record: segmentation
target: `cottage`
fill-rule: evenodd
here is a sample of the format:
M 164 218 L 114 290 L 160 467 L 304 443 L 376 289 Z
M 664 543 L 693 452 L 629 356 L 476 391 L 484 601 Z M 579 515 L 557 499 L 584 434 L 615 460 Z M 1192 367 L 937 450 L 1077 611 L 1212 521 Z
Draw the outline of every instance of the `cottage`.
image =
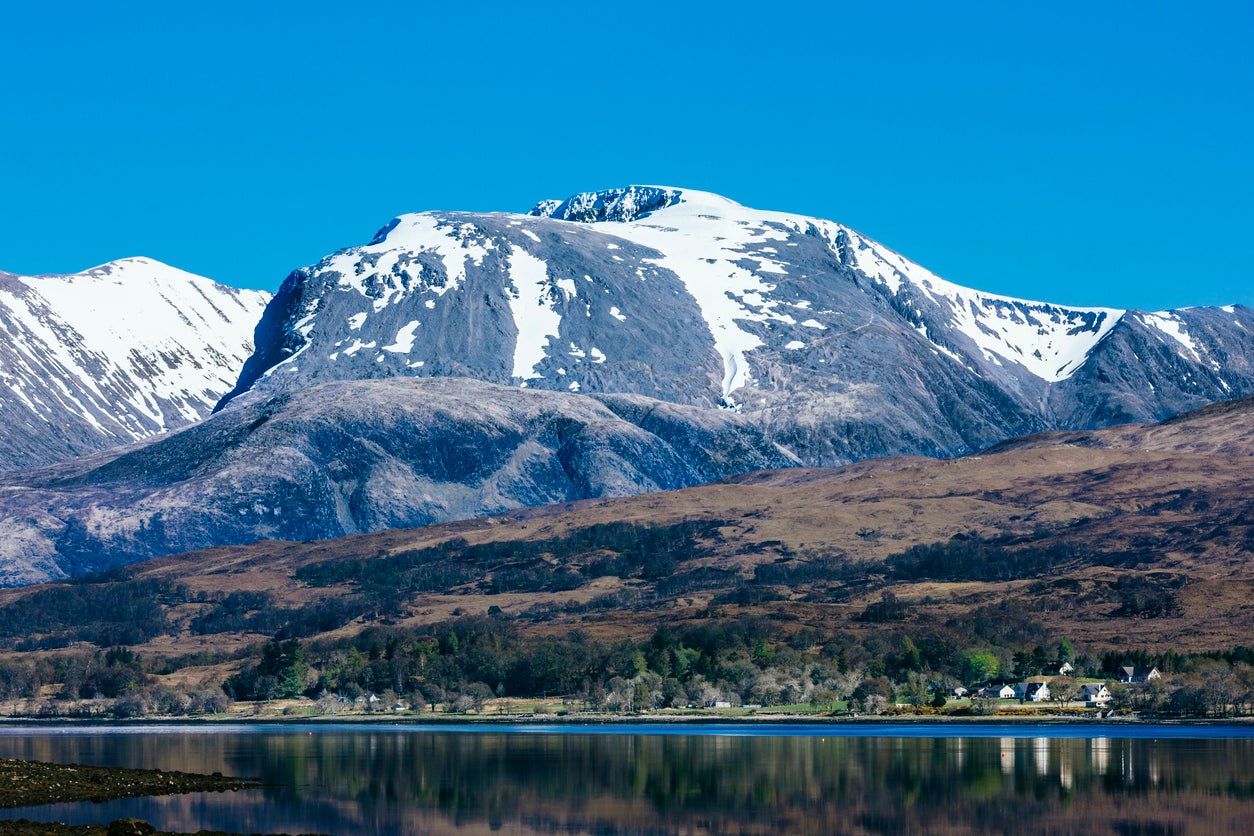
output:
M 1105 707 L 1111 699 L 1112 695 L 1104 683 L 1086 684 L 1082 686 L 1080 693 L 1080 699 L 1085 702 L 1086 707 Z
M 1016 696 L 1015 689 L 1011 686 L 1007 684 L 993 685 L 984 687 L 978 690 L 975 695 L 976 697 L 990 699 L 1011 699 Z
M 1052 676 L 1058 675 L 1065 676 L 1073 674 L 1075 670 L 1074 666 L 1070 661 L 1061 661 L 1050 662 L 1046 667 L 1046 674 Z
M 1129 665 L 1123 665 L 1118 670 L 1118 678 L 1120 682 L 1127 683 L 1138 683 L 1147 682 L 1161 678 L 1161 672 L 1155 667 L 1148 667 Z
M 1014 689 L 1014 696 L 1023 701 L 1041 702 L 1050 700 L 1050 692 L 1046 683 L 1042 682 L 1025 682 L 1017 684 Z
M 952 689 L 951 696 L 956 699 L 962 699 L 968 696 L 970 692 L 966 687 L 959 685 Z

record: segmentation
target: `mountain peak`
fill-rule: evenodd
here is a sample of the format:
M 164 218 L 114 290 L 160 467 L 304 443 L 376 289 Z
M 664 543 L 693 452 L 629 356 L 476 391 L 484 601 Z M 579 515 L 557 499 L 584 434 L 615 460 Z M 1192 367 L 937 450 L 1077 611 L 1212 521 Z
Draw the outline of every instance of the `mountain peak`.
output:
M 635 221 L 656 211 L 670 207 L 686 200 L 689 191 L 671 187 L 632 185 L 626 187 L 579 193 L 562 200 L 543 200 L 530 210 L 529 215 L 586 223 L 611 221 L 622 222 Z
M 36 283 L 54 280 L 70 283 L 80 280 L 111 278 L 115 280 L 140 281 L 153 281 L 200 284 L 213 284 L 225 287 L 218 282 L 183 270 L 146 256 L 133 256 L 116 259 L 72 273 L 42 273 L 30 276 L 20 276 L 22 280 Z
M 270 296 L 266 293 L 232 288 L 148 258 L 134 257 L 111 261 L 76 273 L 27 276 L 0 274 L 0 423 L 10 429 L 0 440 L 0 470 L 37 465 L 136 440 L 199 421 L 230 386 L 253 349 L 252 331 Z

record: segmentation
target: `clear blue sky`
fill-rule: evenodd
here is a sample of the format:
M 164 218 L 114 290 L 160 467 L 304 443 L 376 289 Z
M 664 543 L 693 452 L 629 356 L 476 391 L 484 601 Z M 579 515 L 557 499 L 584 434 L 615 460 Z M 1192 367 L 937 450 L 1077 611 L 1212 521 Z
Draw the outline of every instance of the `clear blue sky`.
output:
M 953 281 L 991 291 L 1066 303 L 1155 308 L 1254 301 L 1250 248 L 1254 218 L 1254 2 L 946 3 L 553 3 L 119 2 L 8 3 L 0 20 L 0 269 L 21 273 L 70 272 L 125 255 L 146 255 L 234 285 L 273 289 L 291 269 L 367 239 L 396 213 L 434 209 L 525 211 L 539 199 L 629 183 L 661 183 L 716 191 L 750 206 L 812 214 L 849 224 Z

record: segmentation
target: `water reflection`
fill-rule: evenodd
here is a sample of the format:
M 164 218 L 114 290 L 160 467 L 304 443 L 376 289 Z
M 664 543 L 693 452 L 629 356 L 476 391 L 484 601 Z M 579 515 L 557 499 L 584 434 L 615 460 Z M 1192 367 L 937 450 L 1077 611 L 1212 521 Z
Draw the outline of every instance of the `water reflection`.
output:
M 625 833 L 1048 832 L 1195 833 L 1249 832 L 1254 816 L 1254 739 L 1244 738 L 1161 739 L 1024 737 L 942 737 L 810 736 L 474 732 L 382 729 L 340 730 L 203 733 L 0 735 L 0 756 L 182 769 L 262 777 L 267 789 L 229 794 L 208 794 L 7 812 L 7 817 L 42 817 L 82 823 L 136 814 L 166 829 L 409 834 L 452 832 L 549 833 Z
M 1015 738 L 1000 738 L 1001 766 L 1003 772 L 1010 773 L 1014 771 L 1015 749 Z
M 1034 762 L 1038 776 L 1047 776 L 1049 773 L 1049 755 L 1050 741 L 1046 738 L 1034 738 L 1033 743 Z
M 1090 747 L 1090 762 L 1092 763 L 1094 771 L 1101 773 L 1106 771 L 1109 762 L 1110 740 L 1106 738 L 1095 738 L 1089 741 Z

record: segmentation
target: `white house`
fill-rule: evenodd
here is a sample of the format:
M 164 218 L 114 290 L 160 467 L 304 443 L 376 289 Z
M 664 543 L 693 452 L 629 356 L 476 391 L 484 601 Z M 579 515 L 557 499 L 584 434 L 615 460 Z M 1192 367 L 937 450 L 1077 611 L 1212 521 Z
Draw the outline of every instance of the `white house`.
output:
M 1021 700 L 1036 702 L 1048 701 L 1050 698 L 1050 692 L 1045 682 L 1023 682 L 1017 684 L 1014 689 L 1014 696 Z
M 1120 666 L 1117 673 L 1119 681 L 1125 683 L 1135 683 L 1146 682 L 1161 678 L 1161 672 L 1155 667 L 1146 667 L 1130 665 Z
M 1103 682 L 1097 684 L 1087 684 L 1082 686 L 1080 693 L 1080 699 L 1085 702 L 1087 707 L 1105 707 L 1113 697 Z
M 980 689 L 976 692 L 976 696 L 982 698 L 1005 699 L 1011 699 L 1016 696 L 1014 688 L 1006 683 L 1001 685 L 991 685 Z

